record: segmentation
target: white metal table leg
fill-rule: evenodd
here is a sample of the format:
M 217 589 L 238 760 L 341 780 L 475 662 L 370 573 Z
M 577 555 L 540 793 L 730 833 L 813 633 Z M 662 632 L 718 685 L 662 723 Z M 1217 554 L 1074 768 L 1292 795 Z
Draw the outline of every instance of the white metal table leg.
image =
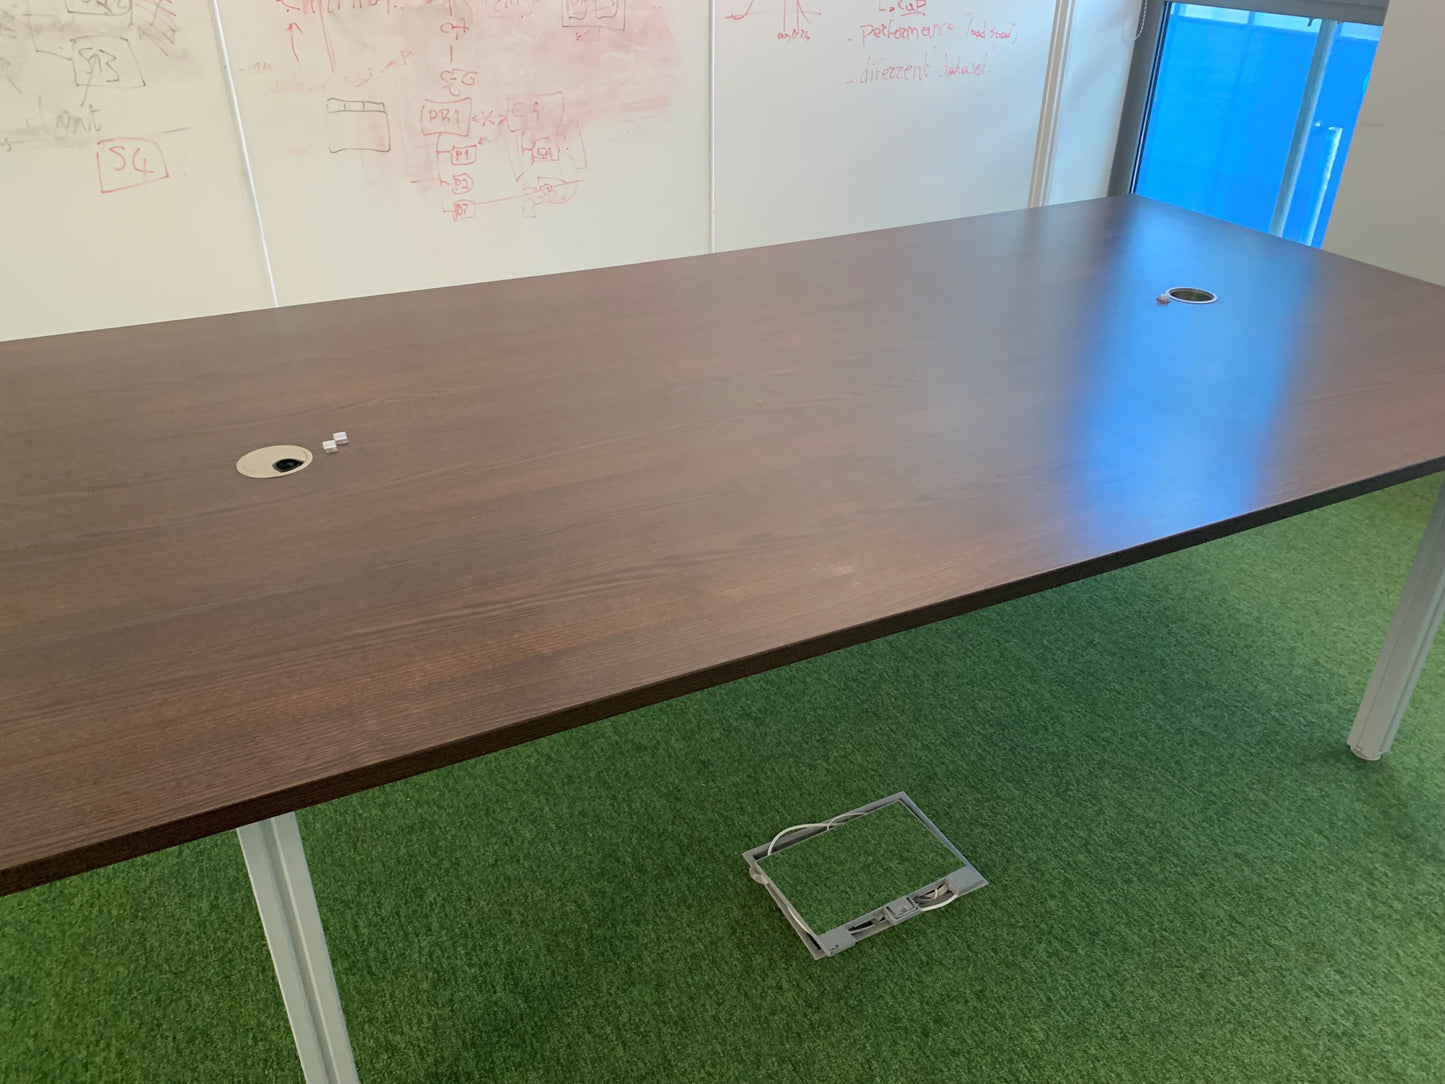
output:
M 304 1074 L 306 1084 L 357 1084 L 358 1078 L 295 814 L 290 813 L 236 829 Z
M 1355 754 L 1362 759 L 1377 760 L 1390 748 L 1445 611 L 1445 487 L 1436 502 L 1351 732 L 1348 743 Z

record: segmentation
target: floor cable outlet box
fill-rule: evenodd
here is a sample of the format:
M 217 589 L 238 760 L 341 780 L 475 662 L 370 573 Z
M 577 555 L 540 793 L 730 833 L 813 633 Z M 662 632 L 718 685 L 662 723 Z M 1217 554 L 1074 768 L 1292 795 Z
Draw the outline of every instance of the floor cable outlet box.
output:
M 859 941 L 926 912 L 942 908 L 988 882 L 906 794 L 901 792 L 823 821 L 784 828 L 770 842 L 743 852 L 751 877 L 765 887 L 816 960 L 838 954 Z

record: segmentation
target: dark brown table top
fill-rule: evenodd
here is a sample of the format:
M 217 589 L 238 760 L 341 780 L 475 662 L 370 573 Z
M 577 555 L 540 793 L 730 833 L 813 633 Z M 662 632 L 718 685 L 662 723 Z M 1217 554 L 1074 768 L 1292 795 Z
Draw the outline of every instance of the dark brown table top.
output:
M 1099 572 L 1445 466 L 1445 289 L 1135 198 L 1119 198 L 684 260 L 0 344 L 0 890 L 12 891 L 467 758 L 762 669 Z M 319 454 L 310 467 L 280 479 L 248 480 L 232 466 L 242 453 L 272 443 L 301 443 Z M 1176 284 L 1217 290 L 1213 306 L 1157 305 L 1157 293 Z M 319 440 L 343 428 L 353 443 L 326 457 Z

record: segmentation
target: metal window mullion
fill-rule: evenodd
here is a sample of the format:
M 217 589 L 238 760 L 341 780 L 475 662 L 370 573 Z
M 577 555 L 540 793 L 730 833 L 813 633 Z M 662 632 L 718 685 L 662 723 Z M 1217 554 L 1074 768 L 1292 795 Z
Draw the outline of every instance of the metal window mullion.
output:
M 1162 54 L 1171 4 L 1162 0 L 1149 0 L 1141 9 L 1141 16 L 1121 115 L 1108 191 L 1110 195 L 1127 194 L 1135 190 Z
M 1306 79 L 1292 137 L 1271 220 L 1269 232 L 1276 236 L 1283 236 L 1313 124 L 1331 52 L 1340 28 L 1339 21 L 1326 19 L 1321 22 Z

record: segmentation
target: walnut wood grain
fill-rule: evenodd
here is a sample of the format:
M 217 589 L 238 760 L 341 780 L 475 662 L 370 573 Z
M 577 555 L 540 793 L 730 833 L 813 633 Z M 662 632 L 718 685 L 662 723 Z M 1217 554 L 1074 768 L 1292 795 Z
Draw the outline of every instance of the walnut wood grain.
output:
M 461 760 L 756 671 L 1073 580 L 1445 466 L 1445 289 L 1129 196 L 701 258 L 0 344 L 0 891 L 15 890 Z M 310 467 L 274 481 L 243 478 L 232 466 L 241 453 L 271 443 L 300 443 L 318 453 Z M 1155 295 L 1175 284 L 1216 290 L 1213 306 L 1157 305 Z M 319 455 L 320 439 L 344 428 L 353 440 L 336 455 Z

